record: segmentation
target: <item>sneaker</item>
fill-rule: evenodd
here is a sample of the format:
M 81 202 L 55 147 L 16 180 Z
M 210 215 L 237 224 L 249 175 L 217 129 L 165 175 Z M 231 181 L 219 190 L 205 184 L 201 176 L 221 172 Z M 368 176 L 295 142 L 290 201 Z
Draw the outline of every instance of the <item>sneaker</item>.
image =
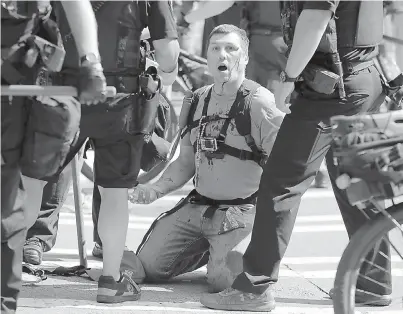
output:
M 356 290 L 355 297 L 355 302 L 357 305 L 378 306 L 388 306 L 392 303 L 392 299 L 391 295 L 380 295 L 368 292 L 361 290 Z M 334 289 L 332 288 L 329 292 L 329 297 L 332 299 L 334 296 Z
M 92 256 L 98 258 L 102 258 L 103 256 L 103 250 L 102 245 L 101 245 L 97 243 L 96 242 L 92 251 Z
M 43 248 L 42 241 L 37 238 L 31 238 L 27 240 L 26 240 L 24 245 L 23 248 L 23 261 L 29 264 L 38 265 L 42 263 L 43 254 L 44 250 Z
M 101 276 L 99 279 L 98 285 L 97 302 L 102 303 L 119 303 L 127 301 L 135 301 L 139 300 L 141 295 L 141 291 L 139 287 L 127 274 L 123 273 L 119 281 L 115 281 L 112 276 Z
M 275 307 L 275 303 L 274 296 L 270 288 L 261 294 L 256 294 L 243 292 L 232 288 L 228 288 L 223 291 L 213 294 L 206 294 L 202 296 L 200 300 L 201 304 L 209 308 L 218 310 L 251 311 L 256 312 L 261 311 L 268 312 L 272 311 Z

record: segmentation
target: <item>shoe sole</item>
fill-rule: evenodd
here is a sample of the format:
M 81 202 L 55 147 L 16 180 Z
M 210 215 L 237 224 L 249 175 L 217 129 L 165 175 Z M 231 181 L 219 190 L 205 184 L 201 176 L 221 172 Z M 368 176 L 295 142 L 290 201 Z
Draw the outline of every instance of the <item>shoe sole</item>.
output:
M 219 310 L 234 311 L 240 311 L 261 312 L 270 312 L 275 309 L 276 305 L 275 302 L 262 303 L 258 304 L 219 304 L 215 303 L 213 304 L 209 304 L 205 302 L 201 303 L 207 307 L 213 309 Z
M 355 304 L 357 305 L 364 306 L 383 307 L 389 306 L 392 302 L 392 298 L 388 296 L 380 299 L 367 299 L 365 300 L 361 298 L 362 297 L 356 295 L 355 300 Z M 330 290 L 329 295 L 330 299 L 333 299 L 334 295 L 334 292 Z
M 131 301 L 137 301 L 140 299 L 141 295 L 142 294 L 135 294 L 137 295 L 121 296 L 111 296 L 101 295 L 97 295 L 97 302 L 100 303 L 119 303 Z

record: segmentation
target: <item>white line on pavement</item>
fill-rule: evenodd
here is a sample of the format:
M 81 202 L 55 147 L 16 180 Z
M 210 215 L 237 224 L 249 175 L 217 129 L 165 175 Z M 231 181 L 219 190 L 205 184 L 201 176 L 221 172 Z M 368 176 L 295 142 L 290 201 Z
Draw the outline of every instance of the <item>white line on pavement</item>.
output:
M 334 279 L 336 275 L 336 270 L 330 270 L 308 271 L 299 271 L 297 270 L 295 271 L 287 269 L 280 269 L 279 276 L 282 277 L 296 277 L 296 271 L 300 278 L 301 277 L 302 277 L 306 279 Z M 397 277 L 403 277 L 403 269 L 392 269 L 392 276 Z
M 91 313 L 107 312 L 110 313 L 119 313 L 132 311 L 136 313 L 143 312 L 151 312 L 164 313 L 169 312 L 178 313 L 182 312 L 193 313 L 228 313 L 228 312 L 213 310 L 203 307 L 200 303 L 196 302 L 171 303 L 167 302 L 162 303 L 152 302 L 129 302 L 124 305 L 115 305 L 111 306 L 98 304 L 93 301 L 87 301 L 63 299 L 46 299 L 46 302 L 39 299 L 35 300 L 35 304 L 33 304 L 32 299 L 26 298 L 20 298 L 20 309 L 24 310 L 33 307 L 37 309 L 42 308 L 51 309 L 58 312 L 63 309 L 80 310 L 87 310 Z M 278 303 L 274 313 L 279 314 L 289 314 L 293 313 L 304 314 L 333 314 L 333 310 L 331 304 L 318 307 L 302 305 L 289 306 L 284 304 Z M 379 313 L 388 314 L 401 314 L 401 309 L 397 310 L 388 310 L 382 309 L 382 311 L 362 309 L 355 311 L 355 314 L 362 314 L 360 313 L 373 314 Z
M 297 223 L 320 222 L 338 222 L 342 221 L 342 219 L 341 215 L 302 215 L 297 217 Z M 134 215 L 130 215 L 129 220 L 129 222 L 147 222 L 152 223 L 155 219 L 157 217 L 142 216 Z M 61 221 L 68 219 L 75 219 L 75 214 L 73 213 L 60 213 L 60 217 Z M 92 219 L 90 214 L 84 214 L 84 219 L 88 220 Z
M 296 265 L 317 264 L 338 264 L 340 260 L 340 256 L 334 257 L 319 256 L 315 257 L 285 257 L 281 260 L 283 264 L 292 265 Z M 391 259 L 393 263 L 394 262 L 403 262 L 403 260 L 397 255 L 392 255 Z
M 293 233 L 304 233 L 325 232 L 330 232 L 341 231 L 345 232 L 345 228 L 343 224 L 334 224 L 330 225 L 296 225 L 294 229 L 293 228 Z M 141 223 L 129 222 L 129 229 L 142 230 L 148 230 L 150 226 L 150 223 Z M 59 225 L 76 225 L 76 221 L 72 219 L 63 219 L 59 221 Z M 88 220 L 84 220 L 84 226 L 93 226 L 92 221 Z
M 320 256 L 314 257 L 316 256 L 306 257 L 287 257 L 287 256 L 282 259 L 282 264 L 291 265 L 301 265 L 324 264 L 337 264 L 341 258 L 338 256 Z M 75 249 L 53 248 L 50 252 L 45 253 L 45 258 L 47 254 L 54 255 L 77 255 L 79 250 Z M 398 255 L 392 255 L 391 260 L 395 263 L 402 263 L 403 261 Z M 87 255 L 90 256 L 92 255 L 92 251 L 87 249 Z M 63 258 L 65 260 L 69 260 L 64 258 Z

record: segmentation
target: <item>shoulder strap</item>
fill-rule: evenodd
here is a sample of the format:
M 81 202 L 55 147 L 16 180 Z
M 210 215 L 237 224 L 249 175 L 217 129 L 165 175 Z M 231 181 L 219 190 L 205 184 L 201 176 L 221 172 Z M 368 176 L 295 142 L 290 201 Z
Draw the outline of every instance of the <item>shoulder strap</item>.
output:
M 238 114 L 235 115 L 235 124 L 238 131 L 240 135 L 244 136 L 246 143 L 255 154 L 261 154 L 261 152 L 257 146 L 251 134 L 251 115 L 250 111 L 253 97 L 257 91 L 257 90 L 261 85 L 253 81 L 249 80 L 245 80 L 242 86 L 242 91 L 240 90 L 244 98 L 243 104 L 238 104 L 238 106 L 241 105 L 243 106 L 237 110 Z
M 191 125 L 192 125 L 195 113 L 196 112 L 200 97 L 204 94 L 209 87 L 210 86 L 204 86 L 194 91 L 187 119 L 187 125 L 183 132 L 182 133 L 181 138 L 183 138 L 186 134 L 188 132 L 191 130 Z

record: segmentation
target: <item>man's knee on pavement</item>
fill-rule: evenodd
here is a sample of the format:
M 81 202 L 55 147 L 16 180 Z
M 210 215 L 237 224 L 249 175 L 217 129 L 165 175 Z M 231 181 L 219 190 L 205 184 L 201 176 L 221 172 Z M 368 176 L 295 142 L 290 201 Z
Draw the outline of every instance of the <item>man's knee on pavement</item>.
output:
M 207 269 L 207 280 L 209 287 L 208 289 L 210 293 L 214 293 L 222 291 L 227 288 L 231 287 L 231 286 L 237 275 L 229 270 L 224 261 L 217 265 L 208 264 Z
M 165 266 L 159 257 L 159 253 L 158 250 L 149 249 L 145 245 L 138 254 L 138 258 L 139 258 L 143 266 L 145 273 L 145 281 L 149 281 L 166 280 L 172 278 L 172 272 L 166 264 Z

